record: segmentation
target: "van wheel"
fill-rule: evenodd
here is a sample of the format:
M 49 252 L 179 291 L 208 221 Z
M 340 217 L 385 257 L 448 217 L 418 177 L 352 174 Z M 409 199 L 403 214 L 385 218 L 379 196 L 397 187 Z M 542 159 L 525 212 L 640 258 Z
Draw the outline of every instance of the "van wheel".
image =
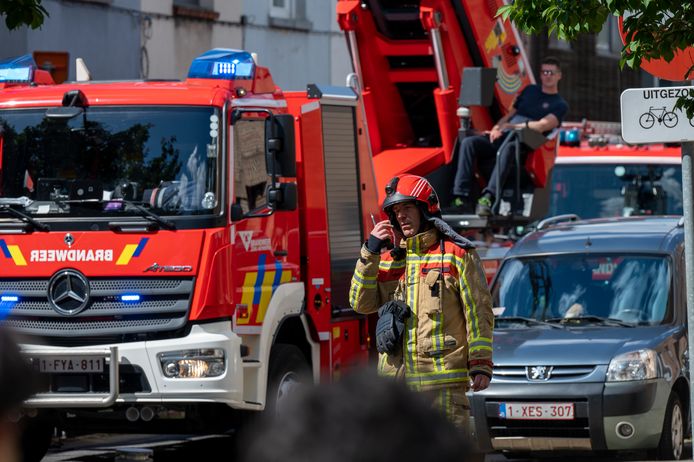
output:
M 684 440 L 685 426 L 684 417 L 686 414 L 682 406 L 681 401 L 677 393 L 672 392 L 669 399 L 667 407 L 660 441 L 654 455 L 660 460 L 681 460 L 684 448 Z
M 269 364 L 266 414 L 273 416 L 281 415 L 286 406 L 289 399 L 295 396 L 297 392 L 311 383 L 311 372 L 307 361 L 299 348 L 289 344 L 277 344 L 272 347 Z

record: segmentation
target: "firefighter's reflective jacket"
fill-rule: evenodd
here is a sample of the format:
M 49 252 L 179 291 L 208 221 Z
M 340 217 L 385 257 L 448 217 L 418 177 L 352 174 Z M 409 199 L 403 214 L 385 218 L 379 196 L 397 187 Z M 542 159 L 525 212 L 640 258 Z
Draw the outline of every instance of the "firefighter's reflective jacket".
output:
M 395 261 L 390 253 L 374 254 L 363 245 L 351 283 L 350 304 L 355 311 L 366 314 L 376 312 L 380 306 L 388 300 L 397 299 L 405 301 L 413 313 L 408 319 L 403 338 L 402 354 L 379 356 L 379 370 L 381 374 L 402 376 L 413 389 L 429 389 L 465 383 L 473 376 L 479 373 L 492 377 L 492 347 L 493 317 L 491 297 L 479 258 L 474 249 L 463 249 L 447 238 L 442 240 L 438 231 L 432 228 L 401 243 L 406 249 L 406 258 Z

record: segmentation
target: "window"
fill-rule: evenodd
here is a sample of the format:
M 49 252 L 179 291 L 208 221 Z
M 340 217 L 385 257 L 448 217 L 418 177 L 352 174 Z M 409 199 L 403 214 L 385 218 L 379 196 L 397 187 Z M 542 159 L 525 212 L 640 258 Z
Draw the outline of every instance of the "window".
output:
M 236 122 L 233 127 L 234 171 L 234 180 L 235 202 L 241 206 L 244 213 L 266 205 L 265 191 L 268 178 L 265 160 L 265 124 L 264 119 L 243 119 Z
M 568 213 L 574 213 L 585 219 L 607 217 L 642 215 L 682 214 L 683 201 L 682 188 L 682 174 L 680 165 L 654 164 L 600 164 L 568 165 L 555 165 L 552 175 L 552 182 L 550 200 L 550 215 L 558 215 Z
M 290 4 L 292 0 L 270 0 L 271 4 L 270 11 L 270 16 L 274 18 L 281 18 L 288 19 L 292 18 Z
M 218 111 L 210 107 L 125 106 L 121 107 L 93 106 L 81 116 L 68 119 L 46 117 L 46 109 L 0 111 L 0 128 L 3 134 L 0 180 L 0 193 L 6 198 L 28 197 L 23 212 L 36 215 L 68 217 L 72 216 L 137 215 L 142 213 L 126 201 L 145 203 L 154 213 L 179 216 L 218 214 L 221 206 L 220 136 L 215 128 L 219 117 Z
M 219 19 L 219 13 L 213 9 L 213 0 L 174 0 L 173 5 L 173 15 L 177 17 L 181 17 L 194 19 L 198 19 L 210 21 L 215 21 Z
M 306 0 L 270 0 L 269 22 L 271 26 L 283 28 L 306 30 L 312 29 L 312 23 L 307 20 Z
M 596 52 L 598 55 L 619 57 L 623 46 L 619 32 L 618 19 L 616 16 L 610 16 L 600 32 L 596 37 Z
M 526 317 L 541 320 L 557 321 L 570 318 L 591 317 L 610 318 L 636 325 L 658 325 L 668 319 L 671 273 L 667 257 L 624 253 L 610 254 L 577 253 L 561 255 L 552 255 L 512 259 L 505 262 L 492 289 L 495 306 L 505 308 L 497 323 L 502 326 L 503 317 Z M 597 322 L 588 318 L 586 322 Z

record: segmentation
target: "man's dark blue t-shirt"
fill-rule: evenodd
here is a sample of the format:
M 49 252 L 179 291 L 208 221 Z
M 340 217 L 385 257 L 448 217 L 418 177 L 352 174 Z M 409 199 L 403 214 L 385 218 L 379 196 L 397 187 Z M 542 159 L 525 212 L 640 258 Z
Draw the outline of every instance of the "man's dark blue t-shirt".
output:
M 562 120 L 568 110 L 568 105 L 564 99 L 558 94 L 549 94 L 543 93 L 540 85 L 529 85 L 519 95 L 514 105 L 517 113 L 512 119 L 516 119 L 516 115 L 521 117 L 525 120 L 539 120 L 551 113 L 555 115 L 561 124 Z

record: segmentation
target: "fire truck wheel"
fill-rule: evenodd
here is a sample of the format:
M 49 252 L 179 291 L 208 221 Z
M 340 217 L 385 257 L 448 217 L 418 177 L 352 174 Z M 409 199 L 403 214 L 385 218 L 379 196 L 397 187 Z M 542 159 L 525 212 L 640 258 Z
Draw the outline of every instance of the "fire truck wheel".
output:
M 308 362 L 299 348 L 293 345 L 287 344 L 277 344 L 272 347 L 270 357 L 268 379 L 268 386 L 266 412 L 276 415 L 281 414 L 288 398 L 296 393 L 299 388 L 310 383 L 311 379 L 311 375 Z
M 37 462 L 41 461 L 47 452 L 51 443 L 54 429 L 54 422 L 49 419 L 38 418 L 27 419 L 23 427 L 20 443 L 22 455 L 21 462 Z

